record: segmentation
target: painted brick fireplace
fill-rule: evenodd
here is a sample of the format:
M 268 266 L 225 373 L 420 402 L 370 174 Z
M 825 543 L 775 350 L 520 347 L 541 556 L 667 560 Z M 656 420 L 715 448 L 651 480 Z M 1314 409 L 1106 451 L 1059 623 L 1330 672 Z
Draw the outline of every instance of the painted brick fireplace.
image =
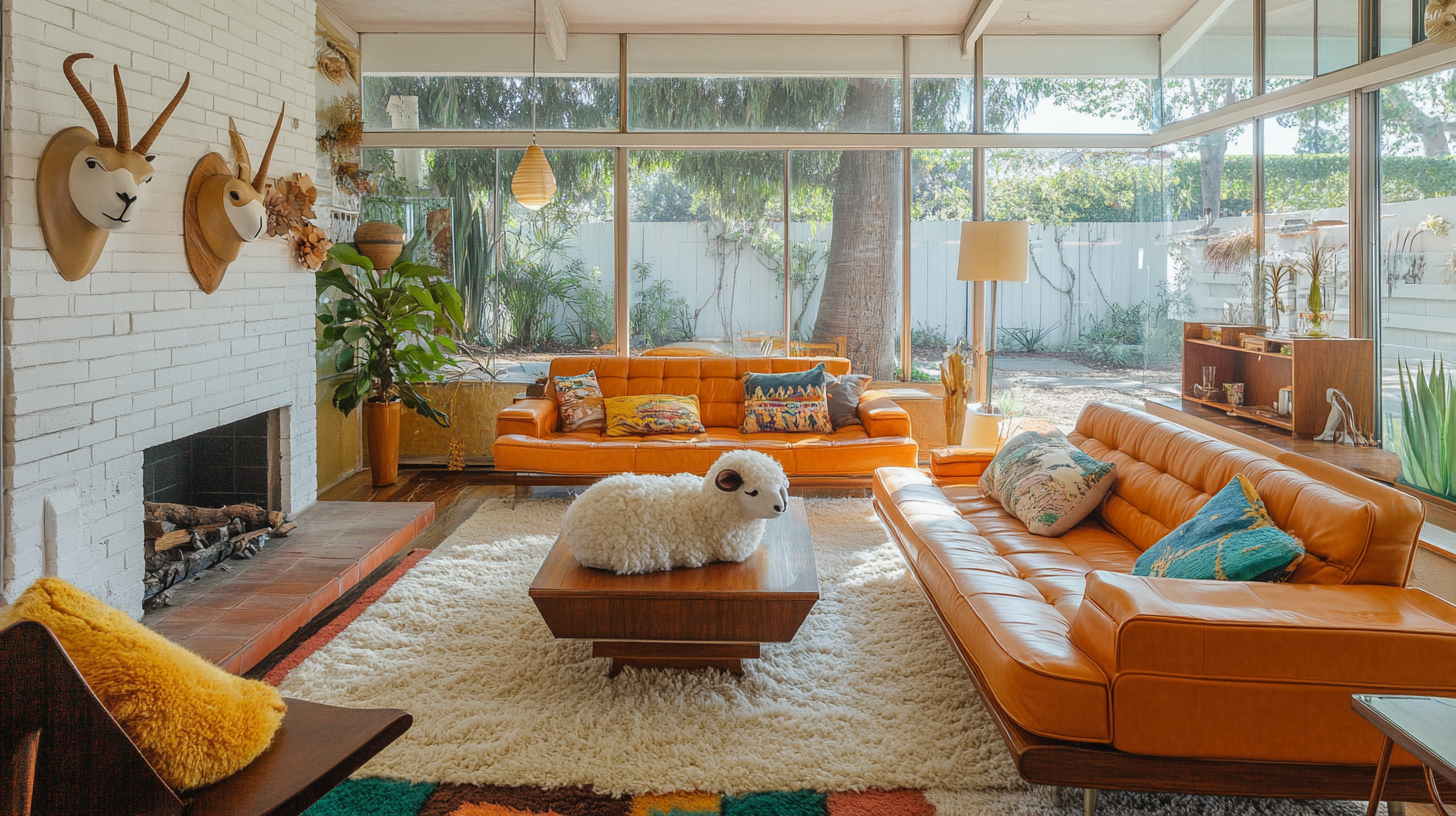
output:
M 247 245 L 213 295 L 203 294 L 188 270 L 183 249 L 181 210 L 188 172 L 209 151 L 229 155 L 228 116 L 251 145 L 266 139 L 282 102 L 288 113 L 273 160 L 272 173 L 315 172 L 314 2 L 310 0 L 157 0 L 139 6 L 78 0 L 15 0 L 7 5 L 5 135 L 4 312 L 4 516 L 3 595 L 11 600 L 37 577 L 54 573 L 137 617 L 142 612 L 144 451 L 273 411 L 279 432 L 267 466 L 276 469 L 279 510 L 296 512 L 315 498 L 314 278 L 293 260 L 286 240 L 263 240 Z M 133 122 L 150 123 L 189 71 L 192 86 L 155 144 L 155 174 L 144 209 L 126 231 L 114 233 L 92 274 L 76 282 L 64 281 L 45 250 L 37 216 L 35 178 L 38 158 L 52 134 L 68 126 L 91 123 L 61 73 L 61 61 L 74 51 L 96 54 L 77 65 L 78 74 L 114 122 L 111 64 L 121 65 Z

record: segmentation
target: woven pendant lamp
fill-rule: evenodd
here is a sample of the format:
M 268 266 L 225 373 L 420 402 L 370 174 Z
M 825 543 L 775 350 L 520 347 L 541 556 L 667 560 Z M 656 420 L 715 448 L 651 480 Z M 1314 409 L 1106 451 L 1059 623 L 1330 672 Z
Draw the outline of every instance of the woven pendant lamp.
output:
M 556 184 L 554 173 L 541 148 L 533 143 L 527 149 L 512 178 L 511 189 L 514 196 L 521 205 L 531 210 L 538 210 L 551 200 L 556 190 Z
M 538 210 L 551 200 L 556 190 L 554 173 L 541 148 L 535 143 L 536 117 L 536 101 L 538 85 L 536 66 L 536 29 L 539 4 L 533 1 L 532 62 L 532 143 L 527 149 L 512 178 L 511 185 L 512 194 L 520 204 L 530 210 Z

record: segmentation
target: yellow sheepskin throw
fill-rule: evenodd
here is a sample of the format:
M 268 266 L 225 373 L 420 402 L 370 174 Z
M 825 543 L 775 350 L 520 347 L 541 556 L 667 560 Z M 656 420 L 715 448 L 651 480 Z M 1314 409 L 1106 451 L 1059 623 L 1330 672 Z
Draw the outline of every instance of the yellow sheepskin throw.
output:
M 180 791 L 208 785 L 243 769 L 269 746 L 287 708 L 277 690 L 263 683 L 231 675 L 199 656 L 171 642 L 94 597 L 57 578 L 44 578 L 31 585 L 9 609 L 0 609 L 4 624 L 28 619 L 45 625 L 56 637 L 94 693 L 166 783 Z

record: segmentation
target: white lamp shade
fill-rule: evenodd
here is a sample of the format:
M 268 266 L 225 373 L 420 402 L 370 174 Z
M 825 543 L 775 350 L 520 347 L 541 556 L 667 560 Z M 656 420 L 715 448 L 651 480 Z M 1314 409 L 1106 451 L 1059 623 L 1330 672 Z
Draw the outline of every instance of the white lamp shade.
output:
M 963 281 L 985 281 L 1024 282 L 1028 280 L 1029 223 L 1025 221 L 962 221 L 957 279 Z
M 984 450 L 998 450 L 1000 439 L 1000 423 L 1006 417 L 999 413 L 986 413 L 979 404 L 969 406 L 965 418 L 963 436 L 961 442 L 962 447 Z

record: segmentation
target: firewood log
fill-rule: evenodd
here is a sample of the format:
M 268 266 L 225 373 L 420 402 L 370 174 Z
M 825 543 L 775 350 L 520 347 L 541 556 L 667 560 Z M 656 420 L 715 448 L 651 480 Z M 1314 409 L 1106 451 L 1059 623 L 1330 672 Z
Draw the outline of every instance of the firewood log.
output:
M 174 548 L 190 542 L 192 538 L 192 532 L 189 530 L 178 530 L 166 533 L 161 536 L 156 538 L 153 547 L 154 551 L 160 553 Z
M 146 518 L 170 522 L 180 527 L 192 528 L 210 524 L 227 523 L 239 517 L 250 530 L 268 526 L 268 511 L 256 505 L 250 504 L 234 504 L 219 509 L 194 507 L 170 503 L 150 503 L 146 504 Z

